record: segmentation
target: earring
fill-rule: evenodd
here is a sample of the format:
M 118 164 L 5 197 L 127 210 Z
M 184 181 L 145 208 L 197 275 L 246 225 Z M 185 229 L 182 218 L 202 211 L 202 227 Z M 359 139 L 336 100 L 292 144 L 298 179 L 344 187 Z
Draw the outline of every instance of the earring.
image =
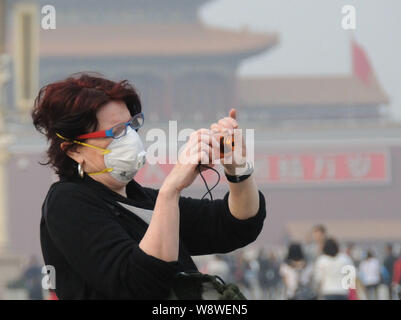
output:
M 84 176 L 84 173 L 81 163 L 78 163 L 78 173 L 81 178 L 85 177 Z

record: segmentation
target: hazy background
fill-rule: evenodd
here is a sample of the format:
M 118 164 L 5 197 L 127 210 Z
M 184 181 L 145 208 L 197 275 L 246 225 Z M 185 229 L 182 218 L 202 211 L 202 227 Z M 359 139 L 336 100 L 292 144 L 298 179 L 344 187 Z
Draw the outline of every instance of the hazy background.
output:
M 270 272 L 275 272 L 277 282 L 269 299 L 285 299 L 281 279 L 276 270 L 287 255 L 287 245 L 292 241 L 302 242 L 308 262 L 315 261 L 323 238 L 317 241 L 311 226 L 325 224 L 329 237 L 334 237 L 356 266 L 366 258 L 367 249 L 374 251 L 382 266 L 388 257 L 387 242 L 394 245 L 393 255 L 401 258 L 401 60 L 401 0 L 246 0 L 175 0 L 0 0 L 5 6 L 6 45 L 5 56 L 11 63 L 0 62 L 0 93 L 4 122 L 0 122 L 0 174 L 0 299 L 27 299 L 28 270 L 34 271 L 40 285 L 43 261 L 39 238 L 39 227 L 42 205 L 51 184 L 58 179 L 51 169 L 38 164 L 45 162 L 46 140 L 33 129 L 30 113 L 36 89 L 21 103 L 16 88 L 35 88 L 62 79 L 75 72 L 87 70 L 97 71 L 114 80 L 128 79 L 139 91 L 147 121 L 139 133 L 145 142 L 147 130 L 158 128 L 168 131 L 168 120 L 178 120 L 178 129 L 207 127 L 234 106 L 238 108 L 241 127 L 255 129 L 255 178 L 267 201 L 267 217 L 258 239 L 253 243 L 224 257 L 231 270 L 222 278 L 242 285 L 249 298 L 263 298 L 259 276 L 269 274 L 264 269 L 266 254 Z M 352 71 L 351 41 L 353 37 L 362 48 L 359 63 L 366 54 L 376 75 L 371 83 L 364 83 L 360 73 Z M 142 185 L 159 188 L 170 169 L 159 165 L 146 165 L 135 178 Z M 57 11 L 57 30 L 39 30 L 40 7 L 53 4 Z M 356 9 L 356 31 L 342 30 L 343 5 L 353 5 Z M 202 197 L 207 190 L 199 176 L 193 185 L 184 191 L 185 196 Z M 215 256 L 195 257 L 201 272 L 216 274 L 212 267 Z M 29 9 L 29 4 L 35 5 L 28 15 L 39 12 L 30 25 L 22 24 L 21 4 Z M 222 198 L 228 190 L 222 174 L 222 180 L 213 193 L 214 198 Z M 212 171 L 203 173 L 211 188 L 217 178 Z M 388 283 L 383 284 L 379 299 L 389 299 Z M 200 9 L 201 23 L 194 11 L 202 1 L 208 3 Z M 5 71 L 9 71 L 9 81 L 3 85 Z M 393 117 L 388 120 L 387 107 Z M 366 299 L 362 289 L 359 298 Z M 41 34 L 36 42 L 36 30 Z M 35 255 L 38 261 L 28 260 Z M 38 60 L 35 53 L 40 48 Z
M 255 58 L 248 59 L 239 69 L 240 75 L 313 74 L 331 74 L 348 73 L 351 69 L 350 40 L 353 36 L 365 49 L 381 84 L 389 96 L 392 113 L 397 120 L 401 120 L 401 0 L 358 0 L 341 1 L 337 0 L 324 1 L 318 0 L 247 0 L 245 6 L 243 0 L 219 0 L 202 7 L 201 15 L 205 22 L 209 24 L 237 29 L 247 28 L 251 31 L 279 32 L 280 38 L 280 44 L 273 49 Z M 356 8 L 356 30 L 343 30 L 341 26 L 342 15 L 342 6 L 350 4 Z

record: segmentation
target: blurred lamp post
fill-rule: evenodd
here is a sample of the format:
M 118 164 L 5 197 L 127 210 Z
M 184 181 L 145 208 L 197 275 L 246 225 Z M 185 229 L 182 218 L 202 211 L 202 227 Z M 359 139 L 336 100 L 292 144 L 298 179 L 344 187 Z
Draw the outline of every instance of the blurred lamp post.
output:
M 20 116 L 19 121 L 24 122 L 30 121 L 30 114 L 38 88 L 39 60 L 38 50 L 39 44 L 39 29 L 40 25 L 39 14 L 39 8 L 37 4 L 29 2 L 20 2 L 14 5 L 14 16 L 13 35 L 14 43 L 13 58 L 15 73 L 14 77 L 15 95 L 15 103 Z
M 9 57 L 5 54 L 5 49 L 6 43 L 5 45 L 6 13 L 5 0 L 0 0 L 0 132 L 4 131 L 4 112 L 6 103 L 5 86 L 6 82 L 8 81 L 10 76 L 8 71 L 9 61 Z
M 8 189 L 7 166 L 9 156 L 8 147 L 12 141 L 13 137 L 6 132 L 4 117 L 7 103 L 5 89 L 5 84 L 10 80 L 10 74 L 9 70 L 10 58 L 6 53 L 5 35 L 6 33 L 6 7 L 5 0 L 0 0 L 0 253 L 7 251 L 8 239 L 7 209 Z
M 10 75 L 8 71 L 9 59 L 5 52 L 5 34 L 6 20 L 5 22 L 6 13 L 5 0 L 0 0 L 0 155 L 1 153 L 0 162 L 0 252 L 6 251 L 8 238 L 7 229 L 7 210 L 6 203 L 7 193 L 4 193 L 7 189 L 6 169 L 7 163 L 6 159 L 8 155 L 7 148 L 8 147 L 7 140 L 7 135 L 5 134 L 4 119 L 4 113 L 6 101 L 5 94 L 5 84 L 9 79 Z

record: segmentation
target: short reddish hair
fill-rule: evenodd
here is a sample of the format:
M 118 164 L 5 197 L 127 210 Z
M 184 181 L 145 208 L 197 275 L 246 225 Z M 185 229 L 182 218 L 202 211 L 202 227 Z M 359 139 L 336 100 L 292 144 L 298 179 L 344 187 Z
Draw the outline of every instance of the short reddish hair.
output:
M 45 135 L 50 144 L 47 151 L 48 161 L 40 164 L 46 165 L 50 164 L 58 175 L 70 177 L 77 174 L 77 163 L 66 154 L 66 151 L 76 147 L 76 144 L 69 145 L 65 151 L 61 150 L 60 145 L 64 140 L 56 136 L 56 132 L 69 139 L 75 139 L 79 135 L 95 131 L 98 125 L 96 114 L 101 107 L 112 101 L 124 101 L 131 115 L 141 112 L 142 107 L 139 96 L 133 86 L 126 80 L 119 82 L 115 82 L 104 78 L 98 74 L 79 73 L 71 76 L 65 80 L 52 83 L 41 88 L 35 101 L 33 110 L 31 114 L 35 128 L 41 133 Z

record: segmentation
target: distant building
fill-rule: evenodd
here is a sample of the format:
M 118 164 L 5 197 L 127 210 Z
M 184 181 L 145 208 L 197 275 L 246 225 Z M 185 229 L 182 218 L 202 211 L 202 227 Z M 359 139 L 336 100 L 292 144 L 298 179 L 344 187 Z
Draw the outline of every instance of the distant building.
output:
M 275 47 L 279 40 L 276 33 L 260 33 L 228 30 L 204 25 L 198 17 L 199 7 L 211 0 L 186 1 L 182 0 L 161 1 L 151 0 L 122 0 L 116 1 L 96 0 L 54 0 L 50 1 L 36 0 L 40 5 L 53 4 L 57 12 L 57 30 L 41 30 L 39 51 L 40 63 L 40 86 L 64 78 L 72 73 L 82 71 L 100 71 L 113 79 L 128 79 L 138 88 L 149 120 L 157 122 L 168 119 L 200 122 L 212 120 L 225 114 L 230 107 L 237 106 L 243 115 L 253 121 L 276 121 L 314 119 L 348 119 L 381 118 L 388 99 L 382 89 L 364 52 L 357 44 L 353 43 L 353 61 L 354 71 L 351 75 L 328 76 L 237 78 L 237 67 L 245 59 Z M 10 83 L 9 96 L 14 92 Z M 11 52 L 12 39 L 8 38 Z
M 382 110 L 388 100 L 363 52 L 354 46 L 353 71 L 350 75 L 317 77 L 287 77 L 237 78 L 237 66 L 245 59 L 274 48 L 279 39 L 277 34 L 227 30 L 203 25 L 198 16 L 199 6 L 210 1 L 204 0 L 84 0 L 30 0 L 29 3 L 54 4 L 57 10 L 57 30 L 40 31 L 39 61 L 40 65 L 39 86 L 61 79 L 76 71 L 99 71 L 116 80 L 128 79 L 139 89 L 149 129 L 155 123 L 162 128 L 169 120 L 179 120 L 179 126 L 190 126 L 194 128 L 209 124 L 227 112 L 229 107 L 238 107 L 243 127 L 255 128 L 256 178 L 268 201 L 268 218 L 257 244 L 284 242 L 286 233 L 299 236 L 298 222 L 305 221 L 353 220 L 386 219 L 391 223 L 399 220 L 401 181 L 401 127 L 397 124 L 381 124 Z M 32 87 L 29 80 L 14 74 L 8 85 L 8 104 L 4 109 L 5 123 L 2 130 L 15 137 L 15 142 L 2 146 L 5 156 L 0 163 L 0 192 L 0 229 L 9 231 L 0 238 L 2 246 L 6 243 L 10 251 L 29 255 L 40 252 L 38 235 L 42 202 L 50 185 L 57 178 L 48 167 L 40 166 L 37 162 L 45 162 L 46 141 L 34 131 L 29 119 L 29 108 L 22 109 L 26 117 L 19 117 L 13 96 L 15 82 L 25 82 L 26 87 Z M 159 186 L 168 171 L 166 166 L 145 166 L 136 178 L 141 184 Z M 3 0 L 8 6 L 7 52 L 12 55 L 16 39 L 12 33 L 14 5 L 26 2 L 22 0 Z M 341 121 L 322 125 L 315 122 L 332 119 L 374 120 L 368 123 L 347 124 Z M 206 191 L 200 178 L 187 193 L 200 198 Z M 300 125 L 288 126 L 280 123 L 289 120 L 312 120 L 318 121 Z M 215 197 L 222 196 L 226 189 L 216 188 Z M 214 173 L 204 172 L 210 181 L 216 181 Z M 381 240 L 386 241 L 384 230 L 380 230 Z M 35 78 L 34 70 L 30 75 Z
M 351 75 L 328 76 L 306 76 L 266 77 L 239 79 L 237 87 L 241 111 L 245 111 L 250 121 L 269 121 L 274 122 L 286 120 L 353 119 L 378 119 L 386 117 L 388 100 L 387 96 L 382 89 L 363 49 L 354 41 L 352 45 L 352 61 L 353 71 Z
M 169 119 L 201 121 L 215 119 L 218 114 L 224 114 L 229 106 L 236 105 L 236 73 L 238 65 L 245 59 L 274 47 L 279 42 L 276 34 L 231 31 L 219 28 L 204 26 L 198 17 L 199 5 L 209 2 L 205 0 L 187 1 L 180 0 L 164 1 L 134 0 L 106 1 L 54 0 L 52 1 L 40 1 L 41 4 L 53 4 L 57 11 L 57 30 L 41 30 L 40 35 L 40 85 L 64 78 L 72 73 L 80 71 L 100 71 L 108 77 L 116 79 L 129 79 L 139 90 L 148 118 L 154 121 L 163 121 Z

